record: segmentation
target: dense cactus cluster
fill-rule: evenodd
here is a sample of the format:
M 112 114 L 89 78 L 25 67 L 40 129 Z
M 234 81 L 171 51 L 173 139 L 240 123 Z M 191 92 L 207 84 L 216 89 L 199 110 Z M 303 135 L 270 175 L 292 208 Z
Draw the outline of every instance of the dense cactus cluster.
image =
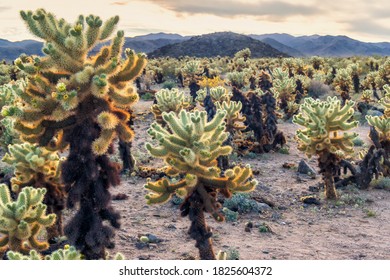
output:
M 120 227 L 120 215 L 111 205 L 110 187 L 120 184 L 120 165 L 114 152 L 117 145 L 122 159 L 122 173 L 158 178 L 145 182 L 146 202 L 150 204 L 164 203 L 172 199 L 176 205 L 180 204 L 181 215 L 190 217 L 189 235 L 195 240 L 201 259 L 226 259 L 226 254 L 215 255 L 212 243 L 212 231 L 206 223 L 205 213 L 209 213 L 216 221 L 237 220 L 238 213 L 220 205 L 235 193 L 253 191 L 257 183 L 249 165 L 229 163 L 229 158 L 237 162 L 258 160 L 256 153 L 270 153 L 269 157 L 276 157 L 273 150 L 286 154 L 286 137 L 278 128 L 279 118 L 304 127 L 296 132 L 297 148 L 309 157 L 318 156 L 318 165 L 323 177 L 326 199 L 338 199 L 337 187 L 353 184 L 363 189 L 370 188 L 372 180 L 390 177 L 390 59 L 385 57 L 365 58 L 266 58 L 252 59 L 250 48 L 239 51 L 232 57 L 195 58 L 188 57 L 152 59 L 146 67 L 146 56 L 127 49 L 123 51 L 125 40 L 123 31 L 114 32 L 120 18 L 116 16 L 104 21 L 97 16 L 81 16 L 71 24 L 41 9 L 34 12 L 23 10 L 20 14 L 30 32 L 44 41 L 43 57 L 22 55 L 11 65 L 0 63 L 0 148 L 5 162 L 15 174 L 1 172 L 0 196 L 0 250 L 4 257 L 13 260 L 59 260 L 110 259 L 107 250 L 114 247 L 114 230 Z M 145 146 L 150 155 L 163 160 L 166 166 L 142 166 L 134 173 L 135 158 L 131 153 L 131 144 L 134 134 L 132 127 L 139 128 L 139 123 L 134 124 L 133 107 L 139 99 L 137 89 L 143 93 L 143 100 L 155 99 L 151 109 L 155 121 L 148 131 L 154 142 Z M 354 149 L 357 134 L 347 132 L 356 127 L 359 121 L 370 126 L 370 149 Z M 66 227 L 61 226 L 64 206 L 74 210 Z M 145 156 L 140 148 L 135 157 L 143 163 L 150 162 L 150 156 Z M 248 195 L 246 199 L 258 207 L 258 199 L 254 200 Z M 137 111 L 139 119 L 149 121 L 148 117 Z M 252 221 L 244 230 L 251 232 Z M 128 196 L 120 193 L 115 199 Z M 124 259 L 120 254 L 113 259 Z M 360 152 L 360 161 L 354 152 Z M 288 162 L 282 167 L 291 168 Z

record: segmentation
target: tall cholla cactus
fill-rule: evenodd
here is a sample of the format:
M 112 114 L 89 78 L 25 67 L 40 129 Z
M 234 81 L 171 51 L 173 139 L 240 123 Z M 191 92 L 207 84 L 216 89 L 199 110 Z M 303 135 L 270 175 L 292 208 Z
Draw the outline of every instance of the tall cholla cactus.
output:
M 52 152 L 48 150 L 29 143 L 19 144 L 9 145 L 9 152 L 3 157 L 3 161 L 13 166 L 15 170 L 13 179 L 11 178 L 12 189 L 14 192 L 18 192 L 23 188 L 27 186 L 33 186 L 36 188 L 45 188 L 47 192 L 43 201 L 48 207 L 48 212 L 49 214 L 53 213 L 57 215 L 56 224 L 48 229 L 48 238 L 51 239 L 63 235 L 62 222 L 62 211 L 65 205 L 65 192 L 63 186 L 60 181 L 60 164 L 61 160 L 57 152 Z
M 233 149 L 229 146 L 222 146 L 228 135 L 223 121 L 226 116 L 226 111 L 218 110 L 216 115 L 212 121 L 207 122 L 206 112 L 187 112 L 182 110 L 178 116 L 173 113 L 163 113 L 163 118 L 168 125 L 170 132 L 156 123 L 153 123 L 148 133 L 155 139 L 159 141 L 158 145 L 154 147 L 150 143 L 145 144 L 147 149 L 154 157 L 163 158 L 168 166 L 166 173 L 170 176 L 186 175 L 176 182 L 163 178 L 156 182 L 148 181 L 145 187 L 152 192 L 146 196 L 148 204 L 163 203 L 169 200 L 175 193 L 181 196 L 185 196 L 185 201 L 181 206 L 182 216 L 189 216 L 191 223 L 189 233 L 196 242 L 196 246 L 199 250 L 201 259 L 215 259 L 211 241 L 211 233 L 205 221 L 204 211 L 208 212 L 218 221 L 224 221 L 223 217 L 219 210 L 221 206 L 217 201 L 217 194 L 220 193 L 229 198 L 233 192 L 249 192 L 255 188 L 257 181 L 250 179 L 252 172 L 249 166 L 243 168 L 237 166 L 232 169 L 226 170 L 224 176 L 220 176 L 220 170 L 217 166 L 217 157 L 230 154 Z
M 385 85 L 384 87 L 383 85 L 384 92 L 385 90 L 385 96 L 378 102 L 380 103 L 384 106 L 385 110 L 384 113 L 385 117 L 390 118 L 390 85 Z
M 26 254 L 32 249 L 40 251 L 47 249 L 49 246 L 47 242 L 37 240 L 42 230 L 51 226 L 55 223 L 56 215 L 54 214 L 46 215 L 46 206 L 42 202 L 47 189 L 37 189 L 30 187 L 26 187 L 20 192 L 16 201 L 12 201 L 8 186 L 1 184 L 0 187 L 0 250 L 4 249 L 8 249 Z
M 319 165 L 325 185 L 325 194 L 327 199 L 336 199 L 337 195 L 333 178 L 338 168 L 339 161 L 343 158 L 345 154 L 351 154 L 353 151 L 353 140 L 358 135 L 355 133 L 346 133 L 345 131 L 349 130 L 357 126 L 358 122 L 349 120 L 353 116 L 354 110 L 354 101 L 347 101 L 343 107 L 337 97 L 328 97 L 326 101 L 315 100 L 311 98 L 306 98 L 304 103 L 300 107 L 300 111 L 298 115 L 294 116 L 293 122 L 305 127 L 305 129 L 296 131 L 296 135 L 299 142 L 298 149 L 305 152 L 306 155 L 310 157 L 314 155 L 319 155 Z
M 79 210 L 64 230 L 71 243 L 77 247 L 87 259 L 105 259 L 105 247 L 113 247 L 113 230 L 109 225 L 102 223 L 106 220 L 115 228 L 119 227 L 119 216 L 110 205 L 110 196 L 108 187 L 119 184 L 119 167 L 108 159 L 107 153 L 115 137 L 125 142 L 132 141 L 133 133 L 127 124 L 131 116 L 127 111 L 138 98 L 133 82 L 142 71 L 146 63 L 145 56 L 126 49 L 126 58 L 122 61 L 122 47 L 124 43 L 124 31 L 118 31 L 108 46 L 103 46 L 97 54 L 90 58 L 89 52 L 99 43 L 109 38 L 116 28 L 119 18 L 115 16 L 104 22 L 97 16 L 79 17 L 75 24 L 69 24 L 63 19 L 58 19 L 52 14 L 41 9 L 34 12 L 20 12 L 23 19 L 33 34 L 46 41 L 43 50 L 45 57 L 35 59 L 34 63 L 24 64 L 17 59 L 16 63 L 21 69 L 30 74 L 29 84 L 21 96 L 24 102 L 23 113 L 17 117 L 16 127 L 21 132 L 23 139 L 54 150 L 70 147 L 68 158 L 62 165 L 62 178 L 68 192 L 68 207 L 73 207 L 79 202 Z
M 207 116 L 209 121 L 214 118 L 214 117 L 216 113 L 216 108 L 215 103 L 218 102 L 229 101 L 232 95 L 231 93 L 226 90 L 227 89 L 221 86 L 216 86 L 218 87 L 213 87 L 201 89 L 202 90 L 197 91 L 197 95 L 196 99 L 205 110 L 207 112 Z
M 366 116 L 367 121 L 378 133 L 379 138 L 378 141 L 380 143 L 374 143 L 378 148 L 382 148 L 384 151 L 384 160 L 383 164 L 384 168 L 384 172 L 383 172 L 385 176 L 390 176 L 390 86 L 385 84 L 384 89 L 386 93 L 385 97 L 380 100 L 380 103 L 385 107 L 385 111 L 384 115 L 380 117 L 376 116 Z
M 275 97 L 278 101 L 279 108 L 285 113 L 285 118 L 288 119 L 298 110 L 298 106 L 295 102 L 296 83 L 294 77 L 290 78 L 288 71 L 283 70 L 280 68 L 276 68 L 273 73 L 275 78 L 273 80 L 273 86 L 271 90 Z
M 216 102 L 216 106 L 217 110 L 224 110 L 227 112 L 226 117 L 226 131 L 230 133 L 231 135 L 235 133 L 239 133 L 247 127 L 242 123 L 244 122 L 246 118 L 241 114 L 242 104 L 241 102 L 229 101 L 223 101 L 222 103 L 218 102 Z
M 344 105 L 346 103 L 345 102 L 351 98 L 350 96 L 350 92 L 353 85 L 351 76 L 352 74 L 350 67 L 345 69 L 342 68 L 338 70 L 334 79 L 333 84 L 335 88 L 340 94 L 342 98 L 343 102 Z
M 215 104 L 217 110 L 222 110 L 226 111 L 226 115 L 225 119 L 226 125 L 226 130 L 229 134 L 228 139 L 222 144 L 232 146 L 233 144 L 234 137 L 240 135 L 242 131 L 246 129 L 246 125 L 244 125 L 246 118 L 241 113 L 242 107 L 242 103 L 239 101 L 230 101 L 230 96 L 226 94 L 227 97 L 225 101 L 221 102 L 222 101 L 216 101 Z M 225 155 L 218 158 L 218 165 L 222 170 L 226 170 L 229 166 L 229 157 Z M 223 100 L 224 98 L 219 99 Z
M 196 92 L 201 88 L 198 84 L 198 82 L 202 73 L 202 69 L 200 63 L 201 62 L 197 60 L 187 61 L 186 63 L 183 67 L 182 71 L 183 71 L 186 82 L 187 83 L 190 90 L 190 94 L 193 99 L 194 101 L 196 97 Z
M 162 89 L 156 93 L 155 97 L 156 97 L 157 104 L 152 105 L 151 109 L 156 121 L 160 124 L 163 124 L 162 113 L 165 112 L 170 113 L 168 112 L 173 112 L 177 114 L 183 109 L 189 108 L 190 104 L 190 100 L 184 96 L 184 92 L 180 91 L 176 88 L 170 89 L 172 90 L 166 89 Z

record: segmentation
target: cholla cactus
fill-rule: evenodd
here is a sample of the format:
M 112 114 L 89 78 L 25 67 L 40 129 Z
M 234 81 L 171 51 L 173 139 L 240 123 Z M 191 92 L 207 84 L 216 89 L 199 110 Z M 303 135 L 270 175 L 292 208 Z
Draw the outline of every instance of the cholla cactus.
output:
M 378 89 L 385 88 L 383 87 L 387 84 L 390 84 L 390 59 L 387 59 L 379 68 L 377 72 L 377 76 L 375 78 L 375 83 Z
M 29 185 L 37 186 L 38 182 L 43 186 L 47 183 L 58 185 L 60 184 L 60 171 L 59 167 L 60 161 L 60 157 L 56 152 L 52 152 L 29 143 L 10 145 L 9 152 L 4 156 L 2 160 L 7 163 L 14 166 L 15 170 L 15 177 L 11 179 L 13 192 L 17 192 L 22 188 Z
M 337 90 L 340 94 L 342 98 L 343 102 L 343 105 L 347 100 L 351 99 L 349 94 L 351 90 L 352 86 L 351 70 L 347 68 L 347 69 L 342 68 L 338 70 L 334 79 L 333 84 L 335 86 L 336 92 Z
M 22 115 L 17 117 L 17 128 L 21 133 L 24 140 L 39 143 L 43 146 L 48 146 L 52 145 L 53 136 L 57 136 L 56 147 L 62 147 L 69 143 L 69 139 L 72 130 L 68 128 L 73 126 L 79 118 L 91 115 L 102 131 L 100 135 L 91 146 L 96 155 L 104 155 L 115 134 L 125 141 L 130 141 L 133 134 L 126 125 L 130 115 L 125 111 L 139 98 L 131 82 L 138 76 L 145 64 L 145 57 L 126 50 L 127 59 L 121 63 L 121 51 L 124 40 L 124 31 L 118 31 L 110 46 L 103 47 L 96 56 L 88 57 L 88 52 L 97 44 L 111 35 L 117 24 L 119 17 L 114 17 L 103 23 L 99 17 L 89 16 L 84 20 L 81 15 L 75 25 L 68 24 L 63 19 L 57 20 L 54 15 L 41 9 L 35 13 L 22 11 L 21 16 L 33 34 L 47 41 L 43 51 L 47 56 L 43 58 L 35 58 L 34 63 L 24 64 L 19 59 L 14 62 L 23 70 L 32 75 L 26 90 L 20 92 L 20 96 L 24 103 Z M 91 107 L 91 103 L 99 104 L 99 110 Z
M 47 242 L 37 240 L 41 231 L 51 226 L 55 223 L 56 215 L 54 214 L 46 215 L 46 206 L 42 202 L 47 189 L 35 189 L 31 187 L 26 187 L 20 192 L 16 201 L 12 200 L 8 186 L 1 184 L 0 189 L 0 249 L 8 248 L 8 249 L 26 254 L 31 249 L 35 249 L 39 251 L 45 250 L 49 246 Z
M 204 102 L 208 94 L 210 95 L 211 100 L 213 103 L 218 102 L 229 101 L 232 95 L 231 93 L 227 91 L 227 89 L 222 86 L 218 86 L 216 87 L 212 87 L 207 90 L 206 89 L 202 89 L 197 92 L 196 102 L 197 100 L 203 107 L 205 106 Z
M 45 188 L 47 191 L 44 202 L 48 207 L 48 214 L 54 213 L 57 217 L 56 224 L 52 227 L 48 229 L 48 235 L 49 239 L 63 235 L 62 222 L 62 215 L 61 211 L 64 209 L 65 193 L 64 189 L 60 181 L 60 166 L 61 160 L 58 154 L 29 143 L 25 143 L 21 144 L 9 145 L 9 152 L 3 157 L 3 161 L 13 166 L 14 168 L 14 176 L 11 180 L 12 188 L 13 192 L 18 192 L 26 186 L 33 186 L 37 188 Z
M 234 71 L 227 74 L 227 78 L 232 86 L 238 89 L 240 89 L 244 87 L 248 81 L 247 73 L 243 71 L 242 72 L 236 71 Z
M 376 129 L 379 133 L 380 141 L 382 142 L 389 141 L 390 143 L 390 118 L 388 117 L 368 116 L 366 116 L 366 118 L 368 122 L 371 126 L 375 127 Z
M 161 124 L 163 123 L 162 114 L 164 112 L 173 112 L 177 114 L 183 109 L 187 109 L 190 105 L 190 99 L 185 97 L 184 92 L 180 91 L 176 88 L 170 90 L 166 89 L 162 89 L 155 94 L 156 99 L 157 103 L 152 106 L 151 109 L 156 121 Z
M 280 68 L 276 68 L 273 73 L 274 77 L 273 82 L 273 88 L 271 88 L 272 93 L 274 94 L 275 98 L 279 100 L 279 108 L 284 111 L 286 119 L 289 119 L 296 111 L 296 106 L 288 103 L 294 102 L 295 100 L 296 83 L 294 78 L 290 78 L 288 72 L 283 70 Z
M 159 141 L 158 145 L 154 147 L 150 143 L 145 144 L 147 149 L 154 157 L 163 158 L 168 166 L 166 173 L 170 176 L 185 175 L 183 179 L 176 181 L 163 178 L 156 182 L 148 181 L 145 187 L 152 192 L 146 196 L 148 204 L 163 203 L 169 200 L 175 193 L 181 196 L 185 196 L 185 202 L 181 205 L 182 215 L 186 216 L 188 213 L 192 223 L 189 233 L 195 240 L 202 259 L 215 259 L 210 239 L 211 234 L 205 222 L 203 211 L 209 212 L 217 221 L 223 221 L 224 217 L 218 210 L 221 206 L 217 201 L 217 192 L 229 198 L 233 192 L 247 192 L 253 190 L 257 183 L 256 180 L 251 180 L 252 172 L 249 166 L 243 168 L 238 166 L 225 171 L 225 176 L 220 176 L 220 170 L 217 166 L 217 157 L 230 154 L 233 149 L 229 146 L 222 146 L 228 135 L 223 121 L 227 112 L 219 110 L 212 121 L 207 122 L 206 111 L 190 113 L 182 110 L 178 116 L 173 113 L 163 113 L 163 118 L 169 126 L 170 132 L 156 123 L 152 124 L 151 128 L 148 132 L 153 138 Z
M 242 104 L 241 102 L 237 102 L 228 100 L 229 101 L 223 101 L 222 103 L 218 102 L 215 103 L 217 110 L 223 110 L 227 112 L 226 115 L 226 131 L 232 134 L 236 132 L 239 133 L 247 127 L 242 123 L 244 122 L 246 118 L 241 114 Z
M 63 249 L 59 249 L 53 252 L 49 255 L 43 256 L 34 250 L 30 250 L 29 255 L 24 255 L 18 252 L 11 251 L 7 252 L 7 258 L 10 260 L 83 260 L 86 258 L 73 246 L 65 245 Z M 122 254 L 118 253 L 112 258 L 115 260 L 123 260 L 124 258 Z M 107 260 L 110 259 L 109 254 L 106 258 Z
M 334 174 L 339 162 L 345 154 L 351 154 L 353 151 L 353 140 L 358 135 L 355 133 L 346 133 L 345 131 L 349 130 L 357 126 L 358 122 L 349 120 L 353 116 L 354 110 L 354 101 L 347 101 L 343 108 L 337 97 L 328 97 L 326 101 L 315 100 L 311 98 L 306 98 L 304 103 L 300 108 L 300 113 L 293 118 L 293 122 L 305 127 L 305 129 L 297 131 L 296 135 L 299 142 L 298 149 L 305 152 L 308 157 L 315 155 L 319 155 L 319 165 L 325 184 L 325 194 L 328 199 L 336 199 L 337 196 L 333 178 Z
M 373 90 L 364 90 L 362 93 L 361 97 L 360 99 L 364 102 L 368 104 L 372 102 L 373 102 L 373 98 L 372 100 L 373 94 Z
M 210 88 L 210 97 L 211 97 L 213 102 L 218 102 L 222 103 L 223 102 L 229 102 L 231 97 L 232 97 L 232 93 L 228 91 L 227 90 L 227 89 L 221 86 L 217 86 L 219 87 Z
M 129 109 L 139 98 L 132 82 L 140 75 L 146 63 L 146 56 L 126 49 L 126 58 L 122 61 L 122 48 L 125 40 L 123 31 L 118 31 L 112 40 L 110 45 L 104 46 L 93 56 L 89 56 L 89 52 L 98 44 L 109 38 L 113 33 L 118 23 L 119 17 L 115 16 L 104 22 L 97 16 L 79 17 L 75 24 L 68 23 L 63 19 L 58 19 L 52 14 L 40 9 L 35 12 L 21 12 L 22 18 L 31 32 L 46 42 L 43 49 L 46 56 L 41 58 L 36 57 L 32 63 L 23 63 L 19 59 L 15 62 L 20 68 L 31 75 L 27 88 L 20 96 L 24 103 L 23 112 L 17 119 L 16 127 L 21 132 L 23 139 L 55 150 L 70 146 L 68 158 L 62 165 L 62 178 L 68 193 L 68 206 L 73 207 L 79 203 L 79 211 L 65 228 L 65 233 L 70 241 L 89 259 L 104 259 L 106 247 L 112 247 L 113 227 L 119 228 L 119 216 L 110 205 L 110 195 L 107 188 L 119 184 L 119 166 L 109 161 L 107 154 L 116 136 L 125 143 L 131 141 L 134 133 L 127 124 L 130 118 Z M 104 224 L 105 219 L 109 221 L 109 225 Z
M 385 108 L 385 109 L 384 113 L 385 117 L 390 118 L 390 85 L 385 85 L 383 88 L 385 92 L 385 96 L 379 101 Z
M 8 84 L 0 86 L 0 109 L 1 113 L 0 118 L 0 146 L 6 150 L 8 150 L 8 145 L 14 143 L 14 144 L 19 142 L 19 135 L 14 128 L 14 119 L 8 116 L 18 114 L 22 113 L 21 112 L 20 108 L 22 104 L 18 100 L 18 96 L 17 92 L 22 91 L 26 84 L 25 80 L 20 80 Z
M 65 245 L 63 249 L 59 249 L 46 256 L 43 256 L 40 254 L 35 250 L 31 250 L 28 255 L 24 255 L 18 252 L 11 251 L 7 252 L 7 256 L 9 260 L 83 260 L 84 258 L 82 254 L 73 246 Z
M 354 64 L 350 64 L 347 68 L 351 76 L 355 93 L 358 93 L 360 88 L 360 80 L 359 75 L 361 74 L 362 70 L 359 64 L 360 63 L 352 63 Z
M 182 70 L 185 78 L 185 83 L 189 85 L 188 86 L 190 90 L 190 94 L 193 100 L 195 100 L 196 96 L 196 92 L 201 88 L 198 84 L 199 79 L 202 74 L 202 69 L 200 63 L 201 62 L 197 60 L 193 60 L 191 61 L 187 61 Z

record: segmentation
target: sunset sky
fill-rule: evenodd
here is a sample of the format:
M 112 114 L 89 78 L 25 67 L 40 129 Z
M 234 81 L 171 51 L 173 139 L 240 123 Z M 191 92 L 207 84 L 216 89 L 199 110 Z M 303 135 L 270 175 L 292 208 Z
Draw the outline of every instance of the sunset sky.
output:
M 120 15 L 119 28 L 125 31 L 126 36 L 130 37 L 157 32 L 178 33 L 182 35 L 197 35 L 221 31 L 231 31 L 245 34 L 288 33 L 294 35 L 346 35 L 352 38 L 368 42 L 375 42 L 390 41 L 390 0 L 351 0 L 333 1 L 311 0 L 210 0 L 79 0 L 0 0 L 0 38 L 16 41 L 26 39 L 37 39 L 28 33 L 19 16 L 19 10 L 34 10 L 41 7 L 73 23 L 79 14 L 89 15 L 94 14 L 106 19 L 114 15 Z

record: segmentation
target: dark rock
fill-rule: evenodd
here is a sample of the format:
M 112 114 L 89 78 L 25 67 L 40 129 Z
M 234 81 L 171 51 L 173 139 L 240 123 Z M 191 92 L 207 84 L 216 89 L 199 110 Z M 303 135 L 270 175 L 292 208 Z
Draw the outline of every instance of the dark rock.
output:
M 310 166 L 308 164 L 305 160 L 301 160 L 298 166 L 298 173 L 304 174 L 315 177 L 317 174 L 317 172 Z
M 156 236 L 152 234 L 146 234 L 147 238 L 148 236 L 149 242 L 150 243 L 158 243 L 162 242 L 162 239 L 161 239 Z
M 112 196 L 112 200 L 127 200 L 129 196 L 127 194 L 123 193 L 120 193 Z
M 319 186 L 309 186 L 308 190 L 311 192 L 319 192 Z
M 316 197 L 312 196 L 303 196 L 305 197 L 301 197 L 300 200 L 305 204 L 312 204 L 319 205 L 321 204 L 319 200 Z

